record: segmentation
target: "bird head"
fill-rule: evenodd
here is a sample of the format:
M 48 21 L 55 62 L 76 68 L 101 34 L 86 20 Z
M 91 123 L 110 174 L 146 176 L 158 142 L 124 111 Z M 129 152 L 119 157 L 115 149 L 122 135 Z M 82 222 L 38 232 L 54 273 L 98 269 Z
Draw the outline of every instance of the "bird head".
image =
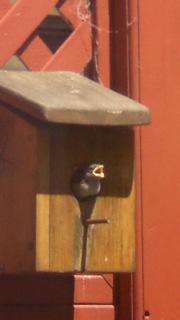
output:
M 80 201 L 88 199 L 94 197 L 98 195 L 101 189 L 101 179 L 105 178 L 104 169 L 104 165 L 100 163 L 92 163 L 87 165 L 87 164 L 76 169 L 73 174 L 71 180 L 71 189 L 74 196 Z
M 86 175 L 86 178 L 96 180 L 104 179 L 105 178 L 104 169 L 104 165 L 102 164 L 92 163 L 94 164 L 90 164 L 87 168 L 85 175 Z

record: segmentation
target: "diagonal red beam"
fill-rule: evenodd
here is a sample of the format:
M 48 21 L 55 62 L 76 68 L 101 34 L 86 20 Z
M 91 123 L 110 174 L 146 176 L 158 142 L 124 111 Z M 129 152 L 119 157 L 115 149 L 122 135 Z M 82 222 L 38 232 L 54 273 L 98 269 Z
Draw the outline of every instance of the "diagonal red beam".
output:
M 26 0 L 19 0 L 16 4 L 12 6 L 5 16 L 1 19 L 0 24 L 0 66 L 2 66 L 19 48 L 40 23 L 49 12 L 52 6 L 56 4 L 58 0 L 30 0 L 32 1 Z
M 87 22 L 82 22 L 74 31 L 71 35 L 66 41 L 53 56 L 48 63 L 44 66 L 43 70 L 65 70 L 77 72 L 81 72 L 91 59 L 92 55 L 92 48 L 91 29 L 91 25 Z
M 24 44 L 22 48 L 18 51 L 18 55 L 19 57 L 23 62 L 29 70 L 31 70 L 38 71 L 42 69 L 47 62 L 51 59 L 52 55 L 53 55 L 51 51 L 41 39 L 38 35 L 34 35 L 28 42 Z
M 67 0 L 61 5 L 57 6 L 59 10 L 59 12 L 74 26 L 72 27 L 77 27 L 83 20 L 82 16 L 83 17 L 84 15 L 84 20 L 88 20 L 88 13 L 87 4 L 87 0 Z
M 11 7 L 12 6 L 8 0 L 0 0 L 0 19 L 4 16 Z

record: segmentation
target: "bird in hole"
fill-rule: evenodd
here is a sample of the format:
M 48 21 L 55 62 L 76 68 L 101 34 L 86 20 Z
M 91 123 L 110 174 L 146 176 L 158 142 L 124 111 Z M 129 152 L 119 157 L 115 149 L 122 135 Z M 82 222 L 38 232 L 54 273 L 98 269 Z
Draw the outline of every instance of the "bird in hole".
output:
M 104 169 L 104 164 L 94 163 L 89 164 L 89 165 L 81 167 L 75 171 L 73 175 L 72 174 L 71 185 L 71 189 L 73 194 L 79 201 L 83 201 L 93 197 L 95 197 L 100 193 L 101 187 L 101 180 L 105 178 Z

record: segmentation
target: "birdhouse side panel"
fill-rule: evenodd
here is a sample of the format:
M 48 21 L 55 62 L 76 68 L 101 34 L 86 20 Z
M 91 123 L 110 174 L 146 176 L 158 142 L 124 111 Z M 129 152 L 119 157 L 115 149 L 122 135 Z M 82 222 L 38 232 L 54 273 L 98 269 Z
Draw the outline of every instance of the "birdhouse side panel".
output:
M 24 116 L 11 110 L 9 107 L 1 104 L 0 111 L 0 208 L 0 264 L 1 272 L 8 273 L 32 272 L 35 267 L 35 209 L 36 205 L 35 201 L 36 187 L 37 145 L 37 131 L 36 126 L 32 123 Z

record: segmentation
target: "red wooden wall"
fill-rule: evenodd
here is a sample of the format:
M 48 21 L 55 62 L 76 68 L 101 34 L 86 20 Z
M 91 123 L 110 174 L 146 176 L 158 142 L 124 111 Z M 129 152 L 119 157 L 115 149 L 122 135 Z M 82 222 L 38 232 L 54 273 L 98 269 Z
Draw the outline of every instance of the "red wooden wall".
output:
M 139 88 L 140 100 L 150 106 L 153 120 L 151 127 L 142 130 L 141 140 L 142 148 L 141 160 L 142 162 L 142 217 L 143 239 L 143 274 L 144 296 L 144 309 L 148 311 L 152 320 L 161 319 L 169 319 L 174 320 L 180 318 L 179 300 L 180 294 L 179 286 L 180 276 L 180 248 L 179 244 L 180 208 L 180 172 L 179 168 L 180 160 L 179 136 L 180 132 L 180 92 L 179 88 L 180 78 L 180 44 L 179 40 L 180 26 L 180 3 L 178 0 L 168 1 L 153 0 L 149 2 L 141 0 L 139 0 L 139 57 L 140 61 L 139 72 Z
M 39 320 L 62 319 L 88 320 L 92 319 L 115 320 L 145 319 L 176 320 L 180 317 L 178 305 L 179 289 L 178 285 L 180 265 L 178 240 L 179 228 L 180 157 L 178 132 L 180 125 L 179 91 L 180 73 L 179 55 L 180 7 L 179 0 L 153 0 L 149 1 L 139 0 L 124 0 L 118 1 L 96 0 L 91 24 L 87 2 L 76 0 L 57 1 L 53 0 L 18 0 L 12 8 L 12 1 L 0 0 L 0 63 L 2 67 L 14 53 L 19 57 L 28 70 L 68 70 L 81 71 L 93 57 L 96 77 L 106 85 L 112 84 L 113 88 L 143 102 L 151 107 L 153 123 L 150 127 L 137 131 L 137 183 L 138 187 L 137 224 L 137 270 L 133 282 L 132 275 L 108 276 L 49 276 L 42 275 L 36 276 L 0 276 L 0 319 L 6 320 L 27 319 Z M 72 31 L 67 40 L 54 52 L 49 49 L 36 31 L 38 26 L 47 15 L 53 5 L 71 22 Z M 111 16 L 107 15 L 109 3 Z M 109 30 L 109 17 L 112 25 Z
M 180 78 L 180 44 L 179 40 L 180 26 L 180 2 L 176 0 L 161 1 L 157 0 L 148 1 L 140 0 L 116 1 L 113 6 L 114 14 L 112 19 L 115 26 L 121 25 L 121 32 L 113 37 L 115 45 L 112 50 L 115 60 L 112 66 L 112 84 L 115 89 L 125 93 L 149 106 L 152 114 L 152 123 L 149 127 L 136 130 L 137 195 L 137 269 L 133 281 L 126 281 L 126 286 L 129 286 L 128 292 L 133 291 L 133 307 L 130 319 L 174 320 L 180 318 L 179 300 L 180 294 L 179 286 L 180 272 L 180 248 L 179 244 L 180 206 L 180 172 L 179 168 L 180 158 L 179 138 L 180 124 L 180 92 L 179 88 Z

